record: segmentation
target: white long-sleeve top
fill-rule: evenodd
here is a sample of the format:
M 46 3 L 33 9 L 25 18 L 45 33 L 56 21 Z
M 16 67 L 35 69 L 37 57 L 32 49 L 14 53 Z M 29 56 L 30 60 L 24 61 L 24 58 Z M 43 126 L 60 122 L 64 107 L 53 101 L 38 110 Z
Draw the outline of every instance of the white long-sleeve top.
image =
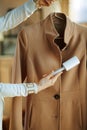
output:
M 8 31 L 9 30 L 15 27 L 25 20 L 32 15 L 33 12 L 37 9 L 36 4 L 32 1 L 34 0 L 27 0 L 29 1 L 25 3 L 21 6 L 16 8 L 9 12 L 4 16 L 0 17 L 0 32 Z
M 9 97 L 22 96 L 26 96 L 30 93 L 37 93 L 38 91 L 38 87 L 36 83 L 26 83 L 14 84 L 4 83 L 0 83 L 0 96 L 3 97 Z
M 37 92 L 38 88 L 36 83 L 25 83 L 21 84 L 23 83 L 18 84 L 0 83 L 0 130 L 2 130 L 2 122 L 3 116 L 4 102 L 4 97 L 9 97 L 24 96 L 25 97 L 26 96 L 30 93 L 35 92 Z
M 26 86 L 23 84 L 10 84 L 0 83 L 0 95 L 3 97 L 9 97 L 22 96 L 27 96 L 28 95 L 28 91 Z

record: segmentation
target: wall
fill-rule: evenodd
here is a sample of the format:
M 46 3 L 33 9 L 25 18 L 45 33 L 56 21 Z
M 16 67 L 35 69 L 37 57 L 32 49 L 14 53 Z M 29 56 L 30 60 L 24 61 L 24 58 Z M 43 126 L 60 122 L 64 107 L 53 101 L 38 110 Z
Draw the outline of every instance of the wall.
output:
M 10 8 L 14 8 L 18 6 L 23 4 L 23 3 L 27 1 L 28 0 L 0 0 L 0 16 L 6 13 L 6 11 Z

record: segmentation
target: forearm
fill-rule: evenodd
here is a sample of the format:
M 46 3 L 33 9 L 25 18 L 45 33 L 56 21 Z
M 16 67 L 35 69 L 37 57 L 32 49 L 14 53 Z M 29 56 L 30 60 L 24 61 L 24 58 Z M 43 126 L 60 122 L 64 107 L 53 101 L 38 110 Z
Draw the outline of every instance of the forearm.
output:
M 5 16 L 1 17 L 0 18 L 0 32 L 8 31 L 9 30 L 15 27 L 25 20 L 37 9 L 35 3 L 32 1 L 34 0 L 30 0 L 23 5 L 19 7 L 14 9 L 6 14 Z
M 4 83 L 0 83 L 0 94 L 4 97 L 9 97 L 22 96 L 26 96 L 30 93 L 35 93 L 35 90 L 37 93 L 37 88 L 38 90 L 37 86 L 38 87 L 35 83 L 25 83 L 15 84 L 11 84 L 7 83 L 9 84 Z

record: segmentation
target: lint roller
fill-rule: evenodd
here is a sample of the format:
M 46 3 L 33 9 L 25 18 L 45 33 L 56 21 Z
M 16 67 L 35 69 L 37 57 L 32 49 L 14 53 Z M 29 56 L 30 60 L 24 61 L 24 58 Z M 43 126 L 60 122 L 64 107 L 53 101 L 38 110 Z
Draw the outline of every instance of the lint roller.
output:
M 64 70 L 68 71 L 79 64 L 80 62 L 78 58 L 78 57 L 75 56 L 71 58 L 63 63 L 61 68 L 60 68 L 53 72 L 53 75 L 57 75 L 55 74 L 59 73 Z

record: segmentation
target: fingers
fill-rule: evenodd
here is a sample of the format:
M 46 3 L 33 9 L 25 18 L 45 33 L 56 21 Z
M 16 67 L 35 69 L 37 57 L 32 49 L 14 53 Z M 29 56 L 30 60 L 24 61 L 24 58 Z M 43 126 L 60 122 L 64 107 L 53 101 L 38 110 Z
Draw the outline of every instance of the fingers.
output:
M 49 6 L 51 4 L 53 4 L 51 3 L 55 1 L 53 0 L 38 0 L 38 4 L 41 6 Z
M 57 74 L 54 76 L 53 75 L 52 71 L 50 74 L 40 80 L 38 86 L 38 90 L 40 91 L 51 86 L 53 86 L 57 79 L 63 72 L 61 72 Z
M 58 78 L 63 72 L 62 72 L 58 73 L 58 74 L 54 76 L 54 78 Z
M 52 71 L 49 75 L 45 74 L 44 77 L 48 79 L 55 77 L 59 78 L 58 77 L 64 72 L 57 73 L 59 74 L 53 75 L 53 72 L 55 71 Z
M 47 0 L 45 0 L 46 5 L 49 6 L 52 2 L 53 1 Z
M 43 75 L 44 78 L 50 79 L 53 75 L 53 70 L 51 73 L 47 75 L 48 74 Z
M 57 74 L 53 77 L 57 77 L 57 78 L 64 72 L 61 72 Z
M 47 76 L 47 74 L 45 74 L 44 73 L 43 78 Z
M 61 72 L 59 73 L 51 78 L 51 79 L 53 83 L 54 84 L 58 78 L 63 72 Z

